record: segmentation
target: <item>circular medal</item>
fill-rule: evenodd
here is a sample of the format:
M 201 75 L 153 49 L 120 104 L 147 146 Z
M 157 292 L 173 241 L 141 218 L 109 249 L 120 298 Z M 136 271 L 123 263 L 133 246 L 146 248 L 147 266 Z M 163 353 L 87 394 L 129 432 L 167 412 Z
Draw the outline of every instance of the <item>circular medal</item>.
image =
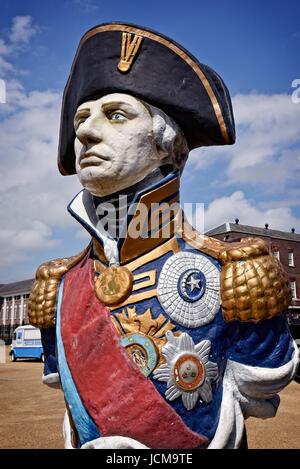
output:
M 173 369 L 174 376 L 176 385 L 185 391 L 190 391 L 194 390 L 200 386 L 203 382 L 205 377 L 205 369 L 200 359 L 196 356 L 189 354 L 184 354 L 177 359 Z
M 214 320 L 220 309 L 220 274 L 219 267 L 212 262 L 206 255 L 199 253 L 196 254 L 188 251 L 181 251 L 169 257 L 166 261 L 160 273 L 157 289 L 157 297 L 164 311 L 175 321 L 179 324 L 187 328 L 196 328 L 208 324 Z
M 156 365 L 158 360 L 158 356 L 157 349 L 154 343 L 151 338 L 138 332 L 132 334 L 128 334 L 121 339 L 121 343 L 126 349 L 129 355 L 134 362 L 145 376 L 148 376 L 154 369 Z
M 126 267 L 122 266 L 114 265 L 101 272 L 96 280 L 95 285 L 95 291 L 98 299 L 106 305 L 110 306 L 119 304 L 129 297 L 132 291 L 133 283 L 133 276 L 131 272 Z

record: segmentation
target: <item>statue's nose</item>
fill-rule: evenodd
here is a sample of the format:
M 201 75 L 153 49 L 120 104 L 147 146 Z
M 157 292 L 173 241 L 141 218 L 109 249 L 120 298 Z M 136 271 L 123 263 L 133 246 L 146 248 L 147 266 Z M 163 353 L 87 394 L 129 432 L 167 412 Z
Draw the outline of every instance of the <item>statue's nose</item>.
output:
M 102 140 L 101 133 L 101 125 L 99 121 L 99 119 L 97 123 L 97 119 L 90 116 L 87 120 L 80 125 L 76 132 L 77 137 L 83 145 L 88 146 L 98 143 Z

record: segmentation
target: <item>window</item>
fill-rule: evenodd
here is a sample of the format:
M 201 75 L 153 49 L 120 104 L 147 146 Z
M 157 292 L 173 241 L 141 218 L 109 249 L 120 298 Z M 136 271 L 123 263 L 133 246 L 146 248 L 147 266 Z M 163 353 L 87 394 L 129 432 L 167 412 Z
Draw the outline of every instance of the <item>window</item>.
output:
M 297 298 L 296 283 L 296 281 L 291 281 L 290 284 L 292 294 L 292 298 L 295 299 Z
M 279 251 L 278 249 L 274 249 L 272 253 L 274 257 L 275 257 L 279 260 L 280 260 L 280 256 Z
M 291 249 L 288 253 L 288 264 L 290 267 L 294 267 L 294 255 L 292 250 Z

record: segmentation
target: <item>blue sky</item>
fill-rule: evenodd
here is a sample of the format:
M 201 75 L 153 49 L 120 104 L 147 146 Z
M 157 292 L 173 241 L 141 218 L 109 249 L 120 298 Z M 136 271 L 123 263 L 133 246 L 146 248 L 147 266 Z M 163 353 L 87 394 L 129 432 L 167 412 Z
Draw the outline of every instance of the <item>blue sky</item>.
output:
M 97 24 L 109 21 L 125 21 L 153 28 L 176 40 L 196 56 L 200 61 L 213 67 L 224 79 L 232 95 L 237 128 L 237 143 L 234 147 L 201 149 L 192 152 L 182 180 L 182 202 L 204 202 L 206 229 L 238 217 L 242 223 L 263 226 L 267 221 L 271 227 L 289 231 L 293 225 L 300 232 L 299 186 L 300 140 L 300 103 L 292 103 L 292 81 L 300 78 L 300 5 L 298 1 L 232 1 L 142 1 L 54 0 L 49 1 L 27 0 L 3 0 L 0 7 L 0 79 L 5 80 L 7 91 L 7 104 L 0 104 L 0 168 L 1 172 L 0 203 L 1 228 L 0 233 L 0 283 L 31 277 L 37 265 L 45 260 L 74 254 L 86 245 L 87 239 L 81 229 L 66 211 L 66 204 L 80 188 L 76 177 L 62 178 L 56 169 L 56 153 L 61 95 L 79 39 L 86 30 Z

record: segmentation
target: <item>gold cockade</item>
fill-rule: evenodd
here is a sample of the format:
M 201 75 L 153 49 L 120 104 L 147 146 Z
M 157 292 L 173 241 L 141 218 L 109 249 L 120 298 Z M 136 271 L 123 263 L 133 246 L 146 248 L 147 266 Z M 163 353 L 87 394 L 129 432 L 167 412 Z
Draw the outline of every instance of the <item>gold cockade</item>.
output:
M 122 72 L 128 72 L 130 69 L 134 59 L 140 47 L 143 38 L 142 37 L 132 33 L 123 32 L 122 34 L 121 55 L 120 60 L 118 64 L 118 70 Z
M 136 307 L 128 307 L 122 311 L 112 316 L 112 320 L 121 337 L 121 342 L 132 359 L 141 370 L 146 377 L 158 366 L 165 362 L 164 356 L 162 354 L 162 348 L 167 342 L 165 334 L 176 327 L 161 314 L 156 318 L 152 317 L 151 309 L 149 308 L 142 314 L 137 314 Z

